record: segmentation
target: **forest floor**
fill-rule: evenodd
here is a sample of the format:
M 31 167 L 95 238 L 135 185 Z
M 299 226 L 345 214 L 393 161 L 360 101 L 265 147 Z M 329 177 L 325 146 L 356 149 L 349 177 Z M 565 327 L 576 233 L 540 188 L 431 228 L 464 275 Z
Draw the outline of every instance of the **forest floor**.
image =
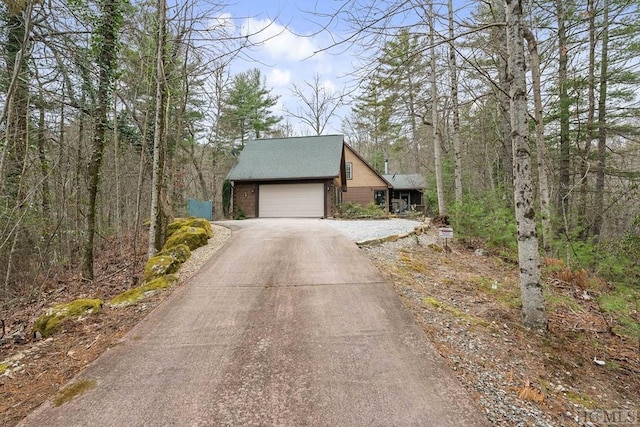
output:
M 448 242 L 447 251 L 433 228 L 426 234 L 363 249 L 385 277 L 395 288 L 406 308 L 410 310 L 446 362 L 455 372 L 459 379 L 484 410 L 492 424 L 508 426 L 640 425 L 640 343 L 636 329 L 628 329 L 627 319 L 601 309 L 603 297 L 615 292 L 612 286 L 588 275 L 583 271 L 573 272 L 559 260 L 545 259 L 544 289 L 549 325 L 548 333 L 536 333 L 521 327 L 517 264 L 492 255 L 474 245 Z M 625 314 L 638 321 L 637 305 Z
M 557 425 L 621 425 L 640 424 L 640 342 L 618 333 L 615 317 L 601 311 L 597 303 L 598 292 L 605 292 L 606 284 L 597 289 L 583 289 L 579 275 L 570 276 L 559 267 L 546 274 L 545 285 L 550 328 L 546 334 L 537 334 L 523 328 L 520 323 L 516 265 L 451 241 L 446 252 L 431 229 L 428 234 L 362 248 L 364 252 L 394 287 L 405 305 L 425 331 L 436 348 L 494 425 L 548 426 Z M 99 298 L 106 301 L 139 282 L 145 259 L 144 252 L 134 256 L 130 246 L 120 246 L 106 241 L 96 265 L 96 281 L 89 283 L 81 280 L 78 272 L 70 271 L 50 283 L 43 283 L 39 292 L 3 308 L 4 332 L 0 345 L 0 426 L 13 426 L 46 400 L 54 396 L 65 383 L 110 347 L 116 345 L 122 336 L 170 294 L 170 290 L 161 292 L 132 306 L 116 309 L 105 306 L 99 314 L 64 323 L 63 331 L 47 339 L 35 339 L 30 332 L 34 320 L 49 306 L 79 298 Z M 205 256 L 196 257 L 195 263 L 205 262 L 218 244 L 196 250 Z M 549 261 L 550 266 L 558 266 L 558 261 Z M 191 263 L 192 272 L 198 266 Z

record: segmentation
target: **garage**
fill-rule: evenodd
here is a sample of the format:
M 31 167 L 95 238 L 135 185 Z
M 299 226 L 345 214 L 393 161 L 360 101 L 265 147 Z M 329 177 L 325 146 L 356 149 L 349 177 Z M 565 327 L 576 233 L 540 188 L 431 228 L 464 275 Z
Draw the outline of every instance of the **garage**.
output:
M 259 186 L 259 211 L 258 216 L 265 218 L 288 217 L 307 217 L 320 218 L 325 216 L 324 183 L 295 183 L 293 184 L 264 184 Z

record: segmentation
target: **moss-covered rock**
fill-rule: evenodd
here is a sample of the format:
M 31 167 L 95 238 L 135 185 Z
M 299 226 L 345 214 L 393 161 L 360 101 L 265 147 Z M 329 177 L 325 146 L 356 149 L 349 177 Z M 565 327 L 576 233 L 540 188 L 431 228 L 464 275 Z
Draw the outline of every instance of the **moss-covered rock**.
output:
M 180 263 L 184 263 L 191 255 L 191 251 L 187 245 L 183 244 L 178 244 L 178 245 L 166 249 L 158 253 L 156 256 L 169 256 L 173 257 L 179 261 Z
M 156 255 L 148 260 L 144 268 L 144 283 L 149 282 L 159 277 L 169 274 L 175 273 L 179 268 L 181 264 L 180 260 L 171 255 Z
M 190 218 L 177 218 L 173 221 L 167 226 L 167 238 L 171 237 L 177 231 L 184 227 L 191 227 L 202 228 L 207 233 L 207 237 L 210 238 L 213 236 L 211 225 L 209 221 L 203 218 L 188 217 Z
M 162 250 L 164 251 L 181 244 L 187 245 L 191 251 L 207 244 L 209 238 L 207 232 L 202 228 L 197 227 L 185 226 L 174 232 L 166 241 Z
M 59 331 L 63 322 L 70 318 L 78 318 L 87 315 L 99 313 L 102 307 L 104 301 L 97 299 L 79 299 L 68 303 L 60 304 L 50 308 L 36 320 L 33 329 L 34 332 L 39 332 L 43 337 L 47 337 Z
M 138 301 L 155 293 L 162 289 L 170 287 L 178 281 L 177 275 L 164 275 L 166 276 L 159 277 L 139 287 L 133 288 L 114 297 L 109 303 L 111 306 L 118 307 L 128 306 L 137 302 Z

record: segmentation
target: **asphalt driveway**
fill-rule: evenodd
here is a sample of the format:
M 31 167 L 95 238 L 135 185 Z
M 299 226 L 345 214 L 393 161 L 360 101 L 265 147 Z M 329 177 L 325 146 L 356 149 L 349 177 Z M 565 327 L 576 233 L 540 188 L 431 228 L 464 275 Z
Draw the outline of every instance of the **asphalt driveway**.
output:
M 57 408 L 46 402 L 20 425 L 26 426 L 203 426 L 207 425 L 316 426 L 465 426 L 489 424 L 403 307 L 392 289 L 351 241 L 321 220 L 251 220 L 230 223 L 234 231 L 231 240 L 190 280 L 132 330 L 119 346 L 112 348 L 73 380 L 94 380 L 96 386 L 78 398 Z

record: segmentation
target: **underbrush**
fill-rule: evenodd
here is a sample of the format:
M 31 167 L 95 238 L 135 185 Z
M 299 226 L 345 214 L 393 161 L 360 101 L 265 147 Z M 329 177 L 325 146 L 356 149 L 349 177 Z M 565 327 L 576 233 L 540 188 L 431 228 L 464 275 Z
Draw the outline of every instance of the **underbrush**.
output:
M 545 280 L 545 297 L 549 313 L 565 310 L 576 311 L 584 302 L 590 302 L 590 310 L 606 321 L 608 332 L 636 343 L 640 352 L 640 260 L 640 215 L 624 236 L 619 239 L 604 241 L 569 239 L 554 242 L 554 258 L 544 258 L 543 276 Z M 504 260 L 517 262 L 517 231 L 512 207 L 495 195 L 489 195 L 478 199 L 468 200 L 451 207 L 449 219 L 459 241 L 469 248 L 482 248 Z
M 482 198 L 468 198 L 461 203 L 452 205 L 449 211 L 449 219 L 458 240 L 471 246 L 480 246 L 503 259 L 513 262 L 517 262 L 517 232 L 513 209 L 496 196 L 486 196 Z
M 339 217 L 347 219 L 383 219 L 388 218 L 387 212 L 382 208 L 373 202 L 364 207 L 357 203 L 353 202 L 346 202 L 338 206 L 337 211 Z

